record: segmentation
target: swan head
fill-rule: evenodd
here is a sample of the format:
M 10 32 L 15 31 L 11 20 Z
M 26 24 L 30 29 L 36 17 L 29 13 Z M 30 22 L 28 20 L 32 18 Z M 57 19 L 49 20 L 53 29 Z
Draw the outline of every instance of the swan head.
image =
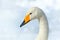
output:
M 26 24 L 30 21 L 36 19 L 38 19 L 42 16 L 40 8 L 34 7 L 28 10 L 30 11 L 27 12 L 25 17 L 24 20 L 20 26 L 21 27 Z

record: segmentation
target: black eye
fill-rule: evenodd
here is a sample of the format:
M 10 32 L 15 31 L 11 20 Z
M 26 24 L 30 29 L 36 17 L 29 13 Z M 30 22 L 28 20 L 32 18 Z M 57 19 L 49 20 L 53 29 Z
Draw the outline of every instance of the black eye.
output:
M 31 12 L 30 15 L 32 14 Z

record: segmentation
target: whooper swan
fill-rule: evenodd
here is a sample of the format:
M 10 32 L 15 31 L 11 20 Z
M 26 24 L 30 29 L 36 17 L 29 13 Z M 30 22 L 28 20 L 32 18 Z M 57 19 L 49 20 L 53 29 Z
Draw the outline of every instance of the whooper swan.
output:
M 48 22 L 46 16 L 42 10 L 40 8 L 36 7 L 32 7 L 26 14 L 25 18 L 24 19 L 24 20 L 20 26 L 21 27 L 30 21 L 34 19 L 38 19 L 39 25 L 39 31 L 37 36 L 35 40 L 48 40 L 48 29 L 49 31 L 48 26 Z

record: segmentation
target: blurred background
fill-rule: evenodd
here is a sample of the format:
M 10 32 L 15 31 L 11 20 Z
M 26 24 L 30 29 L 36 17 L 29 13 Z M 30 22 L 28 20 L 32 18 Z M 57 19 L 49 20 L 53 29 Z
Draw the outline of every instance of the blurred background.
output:
M 25 25 L 21 28 L 20 29 L 20 24 L 21 24 L 27 11 L 32 7 L 38 7 L 42 9 L 45 13 L 47 17 L 49 24 L 49 36 L 48 40 L 60 40 L 60 0 L 0 0 L 0 40 L 34 40 L 36 37 L 38 33 L 39 28 L 38 27 L 38 21 L 37 20 L 33 20 L 27 24 Z

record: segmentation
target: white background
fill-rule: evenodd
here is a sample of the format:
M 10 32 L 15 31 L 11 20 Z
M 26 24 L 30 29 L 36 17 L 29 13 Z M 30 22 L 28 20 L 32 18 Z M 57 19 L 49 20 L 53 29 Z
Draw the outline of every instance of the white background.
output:
M 38 33 L 39 28 L 38 27 L 38 21 L 36 20 L 34 20 L 30 22 L 21 28 L 20 29 L 20 24 L 21 24 L 23 20 L 25 15 L 29 8 L 34 7 L 38 7 L 42 9 L 45 13 L 48 19 L 49 25 L 49 36 L 48 40 L 60 40 L 60 1 L 58 0 L 0 0 L 0 40 L 33 40 L 37 37 L 36 36 Z

